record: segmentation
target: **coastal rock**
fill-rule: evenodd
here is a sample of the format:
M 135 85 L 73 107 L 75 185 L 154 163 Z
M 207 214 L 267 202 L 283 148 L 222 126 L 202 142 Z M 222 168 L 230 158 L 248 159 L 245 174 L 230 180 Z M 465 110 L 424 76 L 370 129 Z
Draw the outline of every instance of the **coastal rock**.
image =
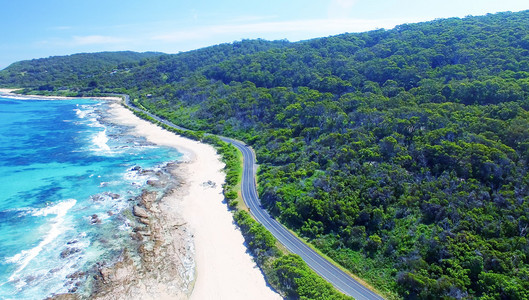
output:
M 95 202 L 103 202 L 107 199 L 106 198 L 104 194 L 95 194 L 90 197 L 91 200 Z
M 146 183 L 151 186 L 156 188 L 160 188 L 164 186 L 164 182 L 163 182 L 159 180 L 148 180 Z
M 86 272 L 82 271 L 77 271 L 77 272 L 67 275 L 66 278 L 74 280 L 80 279 L 85 277 L 86 276 Z
M 119 194 L 113 193 L 107 193 L 107 195 L 111 197 L 111 199 L 115 200 L 120 198 L 121 196 Z
M 144 190 L 141 195 L 139 203 L 148 209 L 150 209 L 152 208 L 152 204 L 156 201 L 157 193 L 155 192 L 151 192 Z
M 138 251 L 144 260 L 148 257 L 151 256 L 151 251 L 147 250 L 146 246 L 144 245 L 140 245 L 138 249 Z
M 102 202 L 110 200 L 108 199 L 114 200 L 119 199 L 121 196 L 119 194 L 108 192 L 104 192 L 106 193 L 93 195 L 92 194 L 91 199 L 92 201 L 97 202 Z
M 131 233 L 131 237 L 133 240 L 140 241 L 140 242 L 143 241 L 143 237 L 140 232 L 133 232 L 135 233 Z
M 107 283 L 111 281 L 111 278 L 113 271 L 111 268 L 101 268 L 99 271 L 101 276 L 103 280 L 103 282 Z
M 97 214 L 93 214 L 90 218 L 91 225 L 92 224 L 100 224 L 101 222 L 101 220 L 99 218 Z
M 81 298 L 78 295 L 70 293 L 67 294 L 63 294 L 55 295 L 51 297 L 46 298 L 46 300 L 76 300 Z
M 192 238 L 188 232 L 184 221 L 173 214 L 166 199 L 176 191 L 172 176 L 165 178 L 158 178 L 149 183 L 159 185 L 160 181 L 165 184 L 162 191 L 142 191 L 141 195 L 133 199 L 138 204 L 132 205 L 132 213 L 138 222 L 132 228 L 131 237 L 137 247 L 134 251 L 134 259 L 129 258 L 125 250 L 123 255 L 115 265 L 98 265 L 87 279 L 92 280 L 90 299 L 102 300 L 119 299 L 140 299 L 137 295 L 148 295 L 155 296 L 161 291 L 172 299 L 186 299 L 192 287 L 195 272 L 194 265 Z
M 153 186 L 157 184 L 158 182 L 158 180 L 150 179 L 145 182 L 149 185 Z
M 142 235 L 143 236 L 150 236 L 152 235 L 151 232 L 147 231 L 139 231 L 138 233 Z
M 147 210 L 142 207 L 135 205 L 133 208 L 133 212 L 134 216 L 142 218 L 148 218 L 149 216 L 149 214 Z
M 100 296 L 110 293 L 114 290 L 120 292 L 112 285 L 118 284 L 122 287 L 125 286 L 129 286 L 132 282 L 138 275 L 134 263 L 125 250 L 121 257 L 119 262 L 115 263 L 112 267 L 100 266 L 98 269 L 98 274 L 96 274 L 95 279 L 94 293 Z M 125 295 L 120 295 L 125 299 L 126 299 Z
M 66 248 L 60 253 L 60 257 L 64 259 L 65 258 L 73 254 L 77 253 L 81 251 L 81 249 L 77 248 Z

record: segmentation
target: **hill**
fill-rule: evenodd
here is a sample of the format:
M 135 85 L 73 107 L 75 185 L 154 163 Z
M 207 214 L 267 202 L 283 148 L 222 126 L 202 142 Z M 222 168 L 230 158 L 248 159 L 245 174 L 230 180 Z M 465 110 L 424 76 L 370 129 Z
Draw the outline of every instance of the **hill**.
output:
M 54 87 L 71 84 L 80 81 L 89 81 L 93 76 L 104 73 L 110 73 L 118 69 L 123 70 L 128 70 L 133 67 L 141 60 L 162 55 L 164 53 L 154 52 L 150 52 L 140 53 L 128 51 L 120 52 L 108 52 L 75 54 L 67 56 L 55 56 L 47 58 L 29 60 L 17 62 L 12 64 L 0 72 L 1 81 L 3 86 L 30 87 L 37 87 L 43 90 L 50 90 Z
M 126 73 L 111 74 L 99 73 L 92 78 L 68 83 L 90 88 L 89 82 L 96 82 L 98 91 L 126 90 L 138 104 L 183 126 L 240 138 L 251 144 L 256 150 L 260 166 L 259 182 L 260 196 L 270 212 L 329 256 L 385 292 L 407 299 L 429 298 L 529 299 L 529 172 L 529 11 L 399 25 L 391 30 L 380 30 L 315 39 L 296 43 L 251 41 L 222 45 L 180 54 L 155 57 L 141 62 Z
M 141 88 L 161 85 L 167 82 L 173 82 L 195 71 L 204 65 L 212 65 L 233 57 L 253 53 L 287 45 L 286 41 L 243 40 L 232 44 L 223 44 L 174 55 L 169 55 L 157 52 L 150 52 L 140 53 L 127 51 L 117 52 L 84 53 L 67 56 L 60 56 L 17 62 L 0 71 L 0 86 L 9 87 L 22 87 L 36 90 L 53 92 L 66 87 L 72 90 L 79 91 L 92 90 L 98 88 Z

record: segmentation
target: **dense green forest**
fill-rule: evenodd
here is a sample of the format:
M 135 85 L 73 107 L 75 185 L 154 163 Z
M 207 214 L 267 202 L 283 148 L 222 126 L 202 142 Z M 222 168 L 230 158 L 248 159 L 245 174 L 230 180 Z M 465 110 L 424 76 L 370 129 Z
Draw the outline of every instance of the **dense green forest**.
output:
M 128 72 L 132 67 L 137 67 L 139 62 L 145 59 L 162 55 L 162 53 L 156 52 L 150 52 L 140 53 L 128 51 L 123 51 L 119 52 L 111 52 L 89 53 L 74 54 L 69 56 L 58 56 L 41 59 L 36 59 L 17 62 L 11 65 L 0 73 L 0 79 L 3 86 L 32 87 L 41 90 L 55 90 L 72 86 L 72 82 L 85 82 L 89 88 L 94 86 L 93 78 L 102 74 L 114 74 L 118 72 Z
M 174 55 L 161 55 L 139 61 L 125 72 L 101 72 L 89 78 L 58 76 L 45 83 L 51 92 L 65 86 L 81 91 L 128 92 L 137 104 L 182 126 L 240 138 L 255 147 L 259 164 L 259 190 L 264 206 L 284 223 L 329 256 L 385 293 L 408 299 L 474 298 L 491 299 L 529 299 L 529 99 L 529 11 L 472 17 L 445 19 L 422 23 L 400 25 L 393 29 L 347 34 L 293 43 L 285 41 L 268 42 L 261 40 L 236 42 Z M 2 86 L 30 86 L 12 65 L 0 73 Z

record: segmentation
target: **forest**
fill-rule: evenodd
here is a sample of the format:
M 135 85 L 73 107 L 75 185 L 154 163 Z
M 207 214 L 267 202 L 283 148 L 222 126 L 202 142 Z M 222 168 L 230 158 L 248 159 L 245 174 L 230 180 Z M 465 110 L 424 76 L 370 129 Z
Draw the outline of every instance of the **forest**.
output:
M 27 91 L 85 93 L 128 93 L 136 104 L 187 128 L 239 138 L 255 148 L 259 165 L 258 182 L 261 200 L 269 212 L 324 253 L 390 297 L 409 299 L 529 299 L 529 32 L 529 11 L 515 13 L 508 12 L 475 17 L 443 19 L 360 33 L 349 33 L 293 43 L 286 41 L 245 40 L 173 55 L 151 54 L 147 57 L 128 57 L 120 61 L 87 56 L 81 61 L 68 57 L 58 63 L 47 60 L 16 63 L 0 72 L 0 85 L 7 87 L 24 87 Z

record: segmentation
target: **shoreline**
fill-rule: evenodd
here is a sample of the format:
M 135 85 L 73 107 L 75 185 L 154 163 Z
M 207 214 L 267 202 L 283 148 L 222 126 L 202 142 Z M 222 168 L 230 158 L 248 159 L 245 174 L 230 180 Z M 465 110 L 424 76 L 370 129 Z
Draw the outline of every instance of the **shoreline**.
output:
M 174 176 L 182 179 L 180 186 L 153 203 L 152 208 L 147 209 L 149 224 L 145 224 L 150 232 L 143 237 L 156 245 L 162 245 L 163 259 L 155 259 L 160 253 L 153 252 L 147 253 L 148 268 L 137 269 L 128 254 L 123 255 L 121 261 L 111 268 L 101 268 L 99 277 L 100 289 L 92 297 L 96 299 L 136 299 L 236 299 L 283 299 L 268 286 L 263 274 L 249 253 L 240 229 L 235 225 L 232 214 L 224 200 L 222 189 L 225 180 L 224 165 L 216 151 L 212 146 L 188 139 L 167 131 L 156 125 L 141 119 L 120 104 L 121 97 L 111 97 L 91 98 L 43 96 L 22 96 L 10 93 L 10 89 L 0 89 L 0 96 L 16 99 L 59 100 L 92 99 L 109 101 L 109 109 L 107 117 L 114 123 L 130 127 L 130 134 L 143 137 L 148 141 L 157 145 L 175 148 L 183 154 L 183 158 L 172 171 Z M 173 270 L 180 269 L 190 270 L 189 264 L 182 263 L 186 260 L 194 260 L 195 264 L 191 274 L 171 281 L 166 275 L 175 276 Z M 52 299 L 69 299 L 71 295 L 57 295 Z M 173 288 L 177 285 L 182 289 L 178 292 Z M 145 201 L 140 200 L 141 205 L 145 208 Z M 142 218 L 132 212 L 142 223 Z M 168 269 L 165 265 L 173 266 Z M 192 257 L 188 258 L 190 252 Z
M 158 145 L 172 147 L 183 153 L 186 159 L 178 165 L 181 172 L 179 176 L 185 179 L 185 193 L 181 199 L 174 199 L 173 206 L 186 222 L 193 236 L 195 247 L 196 277 L 190 299 L 241 299 L 283 299 L 268 286 L 262 273 L 247 250 L 241 231 L 234 223 L 232 215 L 224 201 L 222 190 L 222 185 L 225 181 L 224 164 L 220 161 L 220 157 L 212 146 L 188 139 L 174 134 L 136 116 L 129 110 L 117 103 L 111 103 L 110 113 L 115 115 L 114 121 L 120 124 L 132 126 L 135 134 L 145 137 L 148 141 Z
M 13 99 L 22 100 L 45 100 L 50 101 L 67 100 L 84 99 L 88 99 L 108 101 L 120 101 L 123 100 L 119 97 L 77 97 L 55 96 L 29 95 L 23 95 L 12 93 L 15 91 L 20 89 L 10 89 L 0 88 L 0 97 L 5 97 Z
M 182 187 L 184 179 L 179 176 L 180 163 L 170 162 L 163 167 L 164 172 L 156 171 L 157 179 L 151 181 L 148 185 L 159 187 L 165 187 L 163 192 L 143 189 L 142 193 L 133 200 L 131 209 L 134 226 L 131 238 L 137 244 L 137 249 L 125 250 L 116 262 L 97 266 L 92 278 L 88 299 L 106 300 L 117 299 L 186 299 L 191 291 L 195 273 L 194 252 L 191 233 L 185 221 L 172 207 L 173 201 L 182 195 L 185 191 Z M 154 172 L 148 169 L 140 169 L 139 172 Z

